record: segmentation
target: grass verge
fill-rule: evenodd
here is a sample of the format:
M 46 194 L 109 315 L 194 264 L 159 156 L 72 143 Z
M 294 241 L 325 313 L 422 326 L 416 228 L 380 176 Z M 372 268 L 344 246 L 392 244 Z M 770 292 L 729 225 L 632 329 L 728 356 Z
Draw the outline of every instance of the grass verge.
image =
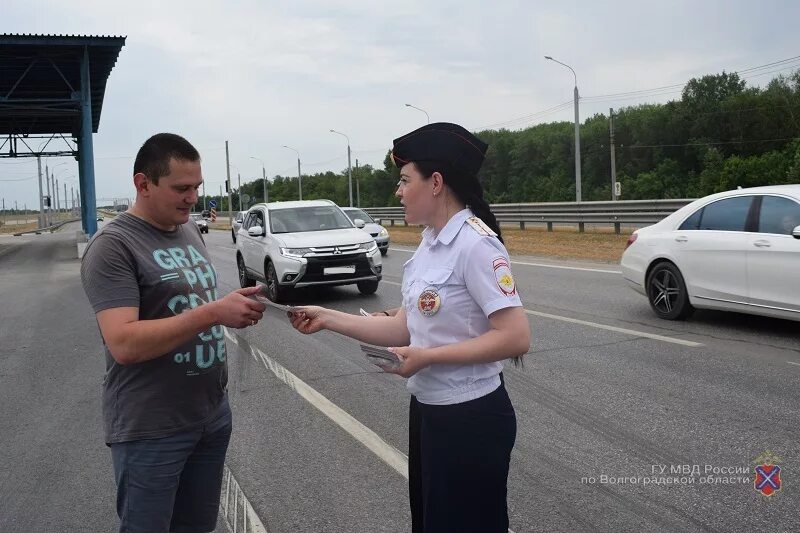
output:
M 574 259 L 613 263 L 618 263 L 624 250 L 629 234 L 616 235 L 610 230 L 596 230 L 591 232 L 579 233 L 575 229 L 564 227 L 548 233 L 545 228 L 532 228 L 524 230 L 503 228 L 502 235 L 509 253 L 514 254 L 551 257 L 562 259 Z M 416 246 L 420 241 L 421 227 L 411 226 L 388 227 L 391 243 Z

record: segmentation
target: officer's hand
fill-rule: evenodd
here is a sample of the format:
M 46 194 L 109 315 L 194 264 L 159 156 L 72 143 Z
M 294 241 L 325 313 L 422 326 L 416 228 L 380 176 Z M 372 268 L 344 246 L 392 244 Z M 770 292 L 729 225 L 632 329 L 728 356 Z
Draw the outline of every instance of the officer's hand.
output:
M 251 287 L 236 290 L 227 295 L 214 303 L 218 317 L 218 323 L 228 327 L 241 328 L 254 325 L 262 318 L 266 305 L 254 298 L 260 291 L 260 287 Z
M 396 354 L 402 363 L 401 366 L 395 368 L 380 366 L 384 371 L 389 373 L 393 373 L 401 376 L 407 378 L 415 374 L 424 368 L 430 365 L 424 348 L 407 346 L 405 347 L 399 347 L 387 348 L 391 351 Z
M 287 313 L 293 327 L 298 331 L 305 334 L 311 334 L 319 331 L 325 329 L 323 323 L 322 316 L 325 310 L 324 308 L 317 306 L 299 306 L 293 308 Z

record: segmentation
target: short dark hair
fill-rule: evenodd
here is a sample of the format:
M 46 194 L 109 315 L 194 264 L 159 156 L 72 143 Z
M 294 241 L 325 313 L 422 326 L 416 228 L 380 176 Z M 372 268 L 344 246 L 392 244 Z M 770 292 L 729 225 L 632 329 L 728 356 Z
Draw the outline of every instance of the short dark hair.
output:
M 158 133 L 148 138 L 138 151 L 134 164 L 134 174 L 141 173 L 145 174 L 157 186 L 159 178 L 169 173 L 169 163 L 172 158 L 181 161 L 189 161 L 193 162 L 200 161 L 200 156 L 195 147 L 184 138 L 178 135 L 170 133 Z

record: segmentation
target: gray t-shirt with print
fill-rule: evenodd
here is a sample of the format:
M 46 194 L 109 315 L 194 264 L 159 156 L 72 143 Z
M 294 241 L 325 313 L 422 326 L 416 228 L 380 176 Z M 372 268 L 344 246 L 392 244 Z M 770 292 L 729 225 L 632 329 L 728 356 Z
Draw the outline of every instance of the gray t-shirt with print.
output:
M 84 289 L 95 313 L 116 307 L 138 307 L 140 320 L 168 318 L 217 299 L 217 276 L 198 228 L 193 222 L 180 225 L 173 231 L 164 231 L 129 213 L 121 213 L 93 237 L 86 248 L 81 267 L 81 276 Z M 105 345 L 106 365 L 103 400 L 106 443 L 113 443 L 170 436 L 202 424 L 213 415 L 223 398 L 227 383 L 226 349 L 223 328 L 219 324 L 199 334 L 190 341 L 148 361 L 127 365 L 118 365 Z

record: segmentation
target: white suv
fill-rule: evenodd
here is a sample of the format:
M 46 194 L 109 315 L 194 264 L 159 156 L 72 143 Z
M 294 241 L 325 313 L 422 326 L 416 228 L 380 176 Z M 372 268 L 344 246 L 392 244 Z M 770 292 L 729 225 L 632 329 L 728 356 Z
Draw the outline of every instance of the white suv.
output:
M 257 279 L 267 284 L 269 299 L 275 302 L 285 301 L 289 288 L 311 286 L 356 284 L 362 294 L 375 294 L 381 279 L 382 264 L 380 251 L 370 235 L 357 228 L 334 202 L 327 200 L 258 203 L 247 211 L 236 239 L 236 255 L 239 278 L 242 287 L 253 286 Z

